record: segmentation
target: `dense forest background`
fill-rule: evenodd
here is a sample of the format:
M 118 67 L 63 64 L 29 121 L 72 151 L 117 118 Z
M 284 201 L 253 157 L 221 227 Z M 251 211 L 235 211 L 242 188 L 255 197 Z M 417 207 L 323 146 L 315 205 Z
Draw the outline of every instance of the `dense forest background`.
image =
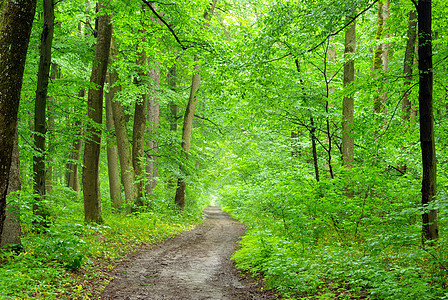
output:
M 234 258 L 239 268 L 264 277 L 268 286 L 287 298 L 314 299 L 446 299 L 448 295 L 447 184 L 448 38 L 447 25 L 448 4 L 443 0 L 255 1 L 145 1 L 38 1 L 35 14 L 32 0 L 4 1 L 1 6 L 0 60 L 21 51 L 7 51 L 8 32 L 20 32 L 17 45 L 26 43 L 22 26 L 8 26 L 13 6 L 29 8 L 30 38 L 25 58 L 13 61 L 18 66 L 23 63 L 23 84 L 18 86 L 17 101 L 0 98 L 0 126 L 11 134 L 17 122 L 16 136 L 0 131 L 0 163 L 10 169 L 0 174 L 3 252 L 0 257 L 0 298 L 19 297 L 83 299 L 96 297 L 92 282 L 108 283 L 102 270 L 114 267 L 112 262 L 144 243 L 155 242 L 189 228 L 202 220 L 201 210 L 210 203 L 218 204 L 249 227 Z M 21 79 L 8 73 L 8 64 L 0 62 L 4 73 L 0 79 L 0 92 L 12 90 Z M 17 103 L 18 113 L 6 114 L 6 103 Z

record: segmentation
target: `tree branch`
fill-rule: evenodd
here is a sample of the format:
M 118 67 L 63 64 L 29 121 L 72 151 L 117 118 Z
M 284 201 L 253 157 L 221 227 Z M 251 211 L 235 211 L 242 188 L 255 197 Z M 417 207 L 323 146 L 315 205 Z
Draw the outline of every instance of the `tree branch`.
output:
M 200 116 L 195 114 L 194 116 L 200 119 L 205 120 L 213 124 L 217 129 L 221 135 L 224 135 L 220 128 L 216 123 L 205 117 Z
M 181 47 L 182 51 L 183 50 L 189 49 L 185 45 L 184 46 L 177 35 L 171 27 L 156 11 L 151 4 L 151 3 L 146 0 L 142 0 L 146 5 L 153 13 L 168 29 L 171 33 L 177 42 Z
M 320 46 L 325 43 L 326 40 L 333 36 L 337 35 L 350 25 L 359 17 L 367 11 L 380 0 L 374 0 L 369 6 L 360 12 L 352 18 L 351 19 L 349 22 L 342 27 L 336 31 L 327 35 L 325 39 L 318 44 L 311 48 L 306 51 L 307 52 L 311 52 L 313 51 Z

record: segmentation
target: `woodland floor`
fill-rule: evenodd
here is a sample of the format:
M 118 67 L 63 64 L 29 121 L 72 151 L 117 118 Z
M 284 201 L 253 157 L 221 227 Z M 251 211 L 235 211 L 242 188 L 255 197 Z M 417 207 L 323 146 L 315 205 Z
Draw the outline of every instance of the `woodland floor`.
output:
M 165 242 L 144 250 L 122 262 L 115 275 L 113 280 L 101 294 L 102 299 L 155 299 L 159 300 L 164 299 L 178 300 L 227 299 L 243 300 L 248 299 L 278 299 L 275 295 L 267 291 L 261 291 L 263 284 L 240 273 L 236 270 L 230 257 L 238 247 L 237 242 L 240 236 L 244 234 L 245 228 L 243 224 L 233 219 L 218 207 L 208 207 L 204 211 L 207 217 L 205 223 L 195 229 L 179 235 Z

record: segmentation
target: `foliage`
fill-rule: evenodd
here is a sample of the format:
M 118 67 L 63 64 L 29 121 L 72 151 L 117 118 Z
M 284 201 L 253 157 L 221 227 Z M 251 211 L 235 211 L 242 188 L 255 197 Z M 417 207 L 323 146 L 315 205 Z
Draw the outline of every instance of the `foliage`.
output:
M 415 222 L 421 213 L 416 202 L 403 200 L 403 194 L 409 194 L 410 201 L 418 195 L 418 181 L 410 182 L 416 187 L 413 193 L 409 192 L 409 177 L 381 176 L 381 169 L 373 173 L 370 167 L 362 170 L 356 170 L 357 194 L 364 197 L 344 198 L 342 188 L 337 180 L 325 180 L 316 184 L 299 176 L 276 172 L 274 177 L 281 180 L 265 182 L 259 180 L 256 185 L 233 189 L 229 186 L 221 193 L 222 201 L 235 216 L 245 222 L 251 228 L 241 243 L 241 249 L 235 253 L 234 258 L 239 268 L 265 277 L 269 286 L 278 290 L 287 296 L 303 299 L 323 299 L 327 297 L 334 299 L 353 299 L 369 297 L 381 299 L 413 299 L 422 297 L 428 299 L 443 299 L 446 293 L 447 244 L 444 238 L 436 248 L 421 248 L 420 243 L 420 222 Z M 440 213 L 446 215 L 445 209 L 441 204 Z M 393 184 L 393 190 L 387 186 Z
M 105 221 L 103 225 L 87 224 L 82 223 L 82 205 L 78 200 L 74 203 L 60 198 L 57 206 L 53 204 L 53 208 L 59 211 L 58 217 L 50 226 L 45 234 L 38 234 L 31 232 L 25 232 L 22 238 L 23 250 L 18 254 L 6 250 L 1 253 L 0 284 L 0 299 L 98 299 L 100 292 L 112 278 L 108 274 L 122 258 L 144 246 L 164 240 L 183 231 L 191 229 L 193 225 L 202 220 L 202 215 L 196 210 L 187 208 L 186 212 L 179 214 L 160 206 L 145 212 L 135 213 L 131 215 L 119 214 L 108 211 L 105 215 Z M 23 224 L 27 224 L 26 218 L 33 216 L 22 206 L 22 214 Z
M 393 1 L 383 36 L 376 38 L 377 6 L 373 0 L 304 1 L 300 0 L 252 1 L 240 0 L 220 1 L 206 31 L 203 25 L 203 15 L 211 1 L 172 0 L 152 3 L 166 22 L 161 22 L 143 1 L 111 1 L 107 8 L 113 15 L 114 36 L 118 54 L 109 70 L 117 71 L 121 88 L 114 99 L 121 102 L 126 112 L 128 134 L 132 136 L 133 108 L 143 92 L 155 98 L 160 107 L 160 124 L 154 132 L 146 132 L 146 139 L 158 143 L 158 149 L 145 149 L 148 156 L 157 157 L 157 186 L 130 215 L 111 208 L 107 174 L 106 137 L 102 139 L 100 165 L 101 198 L 105 222 L 101 225 L 83 223 L 82 194 L 65 187 L 68 164 L 82 165 L 82 161 L 71 157 L 74 141 L 88 138 L 82 131 L 86 124 L 86 92 L 94 53 L 96 12 L 93 3 L 56 1 L 56 23 L 52 62 L 55 70 L 49 85 L 46 160 L 49 191 L 42 203 L 50 210 L 49 226 L 43 234 L 35 226 L 40 217 L 33 215 L 34 196 L 32 190 L 33 157 L 36 153 L 33 144 L 33 114 L 42 17 L 35 18 L 27 59 L 19 113 L 19 137 L 22 189 L 15 203 L 21 207 L 23 252 L 3 251 L 0 258 L 0 298 L 80 299 L 95 298 L 111 278 L 108 274 L 118 260 L 143 245 L 160 241 L 189 228 L 201 220 L 201 209 L 213 200 L 219 202 L 237 218 L 247 224 L 249 229 L 234 257 L 238 267 L 266 278 L 269 287 L 280 291 L 285 297 L 304 299 L 447 299 L 448 241 L 446 237 L 448 216 L 447 175 L 447 59 L 446 1 L 434 0 L 434 101 L 438 164 L 438 197 L 431 207 L 420 207 L 421 158 L 418 121 L 403 121 L 401 107 L 404 95 L 403 62 L 406 49 L 409 11 L 414 9 L 412 1 Z M 342 100 L 347 94 L 355 97 L 355 158 L 353 169 L 344 168 L 341 161 L 341 124 Z M 181 127 L 194 65 L 199 65 L 201 78 L 189 160 L 181 149 Z M 343 88 L 344 30 L 356 12 L 357 16 L 356 79 L 352 86 Z M 438 209 L 441 238 L 436 246 L 420 246 L 421 214 L 431 208 Z M 147 76 L 141 76 L 137 57 L 142 48 L 146 51 L 149 63 L 145 70 L 161 69 L 160 87 Z M 373 55 L 379 44 L 388 44 L 389 51 L 387 70 L 373 71 Z M 181 213 L 172 201 L 178 178 L 187 182 L 186 210 Z M 417 65 L 413 64 L 414 75 L 409 86 L 409 99 L 414 110 L 418 108 Z M 385 94 L 385 113 L 373 112 L 374 99 Z M 170 105 L 176 106 L 177 112 L 172 125 Z M 176 72 L 172 83 L 166 74 L 174 68 Z M 317 145 L 313 156 L 311 135 Z M 315 165 L 320 173 L 320 181 L 315 177 Z M 115 144 L 113 132 L 107 139 Z

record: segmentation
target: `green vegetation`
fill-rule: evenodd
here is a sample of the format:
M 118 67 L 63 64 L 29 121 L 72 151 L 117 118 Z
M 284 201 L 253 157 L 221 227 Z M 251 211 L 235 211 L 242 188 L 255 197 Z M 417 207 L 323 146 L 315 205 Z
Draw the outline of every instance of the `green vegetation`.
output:
M 57 217 L 46 230 L 46 234 L 40 234 L 33 232 L 32 214 L 23 205 L 21 217 L 23 233 L 22 241 L 23 247 L 19 252 L 3 250 L 0 257 L 2 266 L 0 270 L 0 299 L 99 299 L 99 295 L 104 288 L 112 278 L 111 272 L 122 259 L 135 252 L 147 245 L 162 241 L 183 231 L 191 229 L 195 224 L 202 221 L 201 207 L 188 206 L 181 214 L 174 209 L 170 210 L 165 208 L 162 202 L 155 204 L 154 208 L 131 214 L 119 213 L 109 210 L 104 212 L 104 223 L 100 225 L 94 224 L 87 224 L 83 223 L 82 202 L 67 198 L 68 199 L 52 206 Z M 69 195 L 74 193 L 68 189 L 61 189 L 58 193 Z
M 0 286 L 2 297 L 82 299 L 95 298 L 109 279 L 108 271 L 116 262 L 142 245 L 159 241 L 189 228 L 201 220 L 201 209 L 214 199 L 249 227 L 234 258 L 239 268 L 266 278 L 268 287 L 279 291 L 286 299 L 448 299 L 448 122 L 448 33 L 447 28 L 448 2 L 443 0 L 226 0 L 106 1 L 98 6 L 88 1 L 52 1 L 38 2 L 36 17 L 25 19 L 33 24 L 26 60 L 17 58 L 11 66 L 24 64 L 23 84 L 15 92 L 6 87 L 21 80 L 4 71 L 0 76 L 0 168 L 0 199 L 0 212 L 2 221 L 8 185 L 11 189 L 7 204 L 20 208 L 21 244 L 1 251 Z M 23 0 L 6 0 L 1 5 L 0 31 L 13 14 L 7 11 Z M 0 67 L 11 53 L 7 38 L 0 38 Z M 50 4 L 54 3 L 54 37 L 45 36 L 51 23 Z M 38 72 L 45 56 L 47 71 Z M 13 138 L 12 130 L 17 122 L 18 138 Z M 45 45 L 43 36 L 54 40 Z M 19 146 L 12 152 L 13 139 Z
M 446 273 L 448 266 L 447 241 L 442 237 L 437 247 L 422 247 L 420 243 L 421 236 L 420 209 L 417 202 L 419 182 L 405 176 L 399 177 L 380 169 L 374 171 L 370 168 L 353 169 L 352 178 L 357 183 L 354 199 L 344 197 L 343 182 L 337 179 L 323 181 L 317 184 L 311 179 L 305 179 L 306 174 L 292 170 L 279 171 L 272 170 L 264 172 L 274 172 L 276 181 L 257 181 L 242 188 L 227 186 L 221 195 L 230 212 L 249 226 L 249 231 L 242 241 L 240 250 L 235 253 L 234 258 L 238 267 L 254 274 L 261 274 L 266 277 L 268 287 L 278 289 L 284 296 L 301 299 L 409 299 L 446 299 L 448 284 Z M 446 199 L 438 201 L 441 229 L 446 225 Z

